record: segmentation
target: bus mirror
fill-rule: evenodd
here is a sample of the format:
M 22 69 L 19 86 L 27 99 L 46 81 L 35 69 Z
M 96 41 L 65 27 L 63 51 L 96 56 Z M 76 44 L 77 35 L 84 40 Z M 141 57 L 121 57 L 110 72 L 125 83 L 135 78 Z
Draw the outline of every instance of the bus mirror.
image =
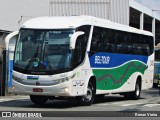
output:
M 9 50 L 11 45 L 12 47 L 14 45 L 15 46 L 18 35 L 19 31 L 16 31 L 11 33 L 5 38 L 6 50 Z
M 6 78 L 8 85 L 6 85 L 8 89 L 8 92 L 12 92 L 12 77 L 13 63 L 13 59 L 15 47 L 16 42 L 18 37 L 18 33 L 20 32 L 16 31 L 14 32 L 13 32 L 6 36 L 8 37 L 5 38 L 6 50 L 6 66 L 5 64 L 6 68 L 5 67 L 6 71 L 6 76 L 7 74 Z
M 75 49 L 75 47 L 76 41 L 78 37 L 85 34 L 84 32 L 80 31 L 76 32 L 72 35 L 70 42 L 70 49 Z

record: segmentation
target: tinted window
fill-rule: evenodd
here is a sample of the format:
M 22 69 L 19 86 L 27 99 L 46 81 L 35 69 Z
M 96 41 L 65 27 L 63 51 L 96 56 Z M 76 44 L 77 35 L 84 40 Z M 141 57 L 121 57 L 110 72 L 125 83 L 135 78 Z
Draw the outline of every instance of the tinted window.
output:
M 91 46 L 90 51 L 90 55 L 92 55 L 96 53 L 96 52 L 100 52 L 102 50 L 101 47 L 102 43 L 101 45 L 102 40 L 102 36 L 101 31 L 102 33 L 103 29 L 104 28 L 94 27 L 92 38 Z
M 78 27 L 76 31 L 81 31 L 85 32 L 85 34 L 78 37 L 77 39 L 75 48 L 74 53 L 73 64 L 75 67 L 79 65 L 84 59 L 87 46 L 89 35 L 91 26 L 87 25 L 85 26 Z
M 153 37 L 149 36 L 147 36 L 139 34 L 132 33 L 116 30 L 105 28 L 98 27 L 94 27 L 92 39 L 90 53 L 90 55 L 96 54 L 94 53 L 99 52 L 108 52 L 115 53 L 128 54 L 143 55 L 147 56 L 152 54 L 153 52 L 154 47 L 152 46 L 154 45 L 153 41 Z

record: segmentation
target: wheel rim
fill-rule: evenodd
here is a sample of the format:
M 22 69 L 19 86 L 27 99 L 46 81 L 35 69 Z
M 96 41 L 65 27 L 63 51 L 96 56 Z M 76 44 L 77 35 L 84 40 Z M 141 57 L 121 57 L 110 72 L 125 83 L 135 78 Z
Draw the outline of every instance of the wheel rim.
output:
M 138 84 L 136 86 L 136 96 L 139 96 L 140 92 L 140 88 Z
M 92 90 L 89 88 L 87 88 L 87 93 L 84 97 L 85 100 L 90 101 L 92 98 Z

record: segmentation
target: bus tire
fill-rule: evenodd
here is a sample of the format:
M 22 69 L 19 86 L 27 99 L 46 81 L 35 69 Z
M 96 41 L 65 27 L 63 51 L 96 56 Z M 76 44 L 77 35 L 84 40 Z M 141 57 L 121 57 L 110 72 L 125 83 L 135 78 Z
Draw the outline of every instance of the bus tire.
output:
M 44 96 L 32 95 L 30 95 L 30 98 L 33 103 L 37 105 L 43 105 L 47 102 L 48 98 L 49 97 Z
M 140 98 L 141 90 L 141 85 L 139 80 L 138 79 L 135 85 L 135 90 L 133 92 L 125 93 L 124 96 L 126 99 L 130 99 L 137 100 Z
M 141 90 L 141 85 L 139 79 L 136 83 L 135 87 L 135 91 L 132 92 L 132 99 L 137 100 L 140 98 Z
M 80 97 L 81 104 L 87 106 L 91 105 L 93 102 L 95 98 L 95 90 L 96 92 L 95 88 L 96 89 L 94 84 L 90 81 L 87 88 L 87 94 L 83 96 Z

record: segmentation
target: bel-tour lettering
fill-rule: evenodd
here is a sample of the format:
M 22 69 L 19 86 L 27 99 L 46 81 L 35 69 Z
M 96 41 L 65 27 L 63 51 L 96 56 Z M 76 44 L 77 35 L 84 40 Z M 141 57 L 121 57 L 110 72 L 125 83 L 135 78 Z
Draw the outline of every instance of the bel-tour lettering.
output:
M 95 56 L 95 64 L 109 64 L 110 62 L 110 57 L 108 56 Z

